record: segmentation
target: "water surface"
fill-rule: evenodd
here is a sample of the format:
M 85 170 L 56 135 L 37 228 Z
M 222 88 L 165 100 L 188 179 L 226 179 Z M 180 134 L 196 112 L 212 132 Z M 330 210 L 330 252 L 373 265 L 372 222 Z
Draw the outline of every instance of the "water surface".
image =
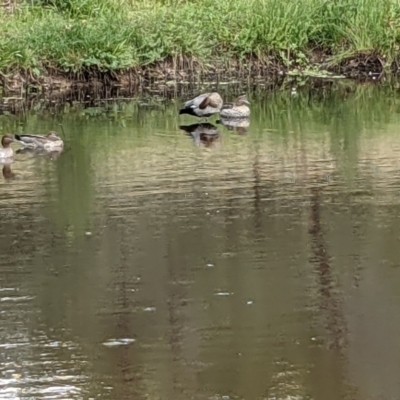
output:
M 179 128 L 198 123 L 195 118 L 177 115 L 182 100 L 146 96 L 134 100 L 38 105 L 30 111 L 0 115 L 0 133 L 43 132 L 65 128 L 66 151 L 56 159 L 18 154 L 13 164 L 4 167 L 0 183 L 0 399 L 346 399 L 398 399 L 400 392 L 400 206 L 400 135 L 400 97 L 393 87 L 334 83 L 328 87 L 299 87 L 294 94 L 289 86 L 276 92 L 261 89 L 248 93 L 253 106 L 250 126 L 232 131 L 210 119 L 209 134 L 195 135 Z M 239 93 L 223 91 L 228 102 Z

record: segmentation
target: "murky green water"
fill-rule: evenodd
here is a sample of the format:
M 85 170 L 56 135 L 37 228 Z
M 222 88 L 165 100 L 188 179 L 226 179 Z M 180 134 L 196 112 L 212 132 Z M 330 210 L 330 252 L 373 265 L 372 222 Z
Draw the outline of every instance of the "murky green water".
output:
M 45 132 L 65 126 L 67 150 L 56 160 L 19 154 L 11 166 L 4 168 L 0 183 L 0 399 L 322 399 L 397 399 L 400 393 L 400 95 L 394 88 L 366 86 L 344 88 L 335 84 L 330 88 L 299 89 L 294 96 L 289 88 L 276 93 L 260 90 L 249 96 L 253 105 L 250 127 L 238 132 L 212 122 L 220 132 L 216 137 L 189 135 L 178 126 L 196 124 L 196 119 L 176 115 L 182 100 L 105 102 L 85 109 L 82 105 L 42 106 L 21 114 L 0 116 L 0 133 Z

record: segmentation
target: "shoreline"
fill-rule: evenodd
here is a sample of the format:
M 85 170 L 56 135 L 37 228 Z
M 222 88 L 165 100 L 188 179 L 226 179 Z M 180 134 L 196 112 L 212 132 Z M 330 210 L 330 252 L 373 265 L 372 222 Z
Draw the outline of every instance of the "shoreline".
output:
M 138 86 L 107 81 L 93 80 L 86 82 L 69 81 L 71 85 L 62 85 L 41 87 L 35 86 L 28 90 L 11 93 L 7 96 L 0 96 L 0 114 L 10 113 L 16 115 L 35 109 L 39 112 L 50 113 L 62 112 L 65 107 L 70 108 L 80 107 L 84 109 L 94 107 L 107 107 L 112 103 L 136 102 L 139 107 L 149 108 L 158 107 L 166 102 L 184 101 L 197 95 L 202 92 L 215 91 L 219 92 L 223 98 L 232 98 L 244 93 L 257 98 L 267 96 L 272 98 L 286 94 L 290 97 L 301 95 L 306 97 L 313 96 L 318 99 L 335 94 L 340 93 L 347 98 L 371 90 L 381 87 L 385 90 L 395 90 L 399 82 L 398 77 L 393 74 L 368 75 L 363 79 L 350 79 L 346 78 L 305 76 L 284 74 L 248 78 L 240 77 L 215 76 L 209 75 L 202 80 L 168 81 L 162 80 L 144 81 Z
M 156 85 L 160 90 L 178 85 L 190 85 L 204 83 L 208 84 L 226 82 L 250 82 L 262 84 L 277 84 L 283 79 L 287 77 L 331 79 L 349 79 L 357 81 L 378 80 L 384 76 L 396 76 L 399 70 L 395 64 L 387 68 L 379 57 L 372 55 L 364 55 L 349 59 L 338 65 L 330 66 L 330 56 L 324 58 L 319 54 L 318 61 L 304 67 L 296 66 L 288 68 L 277 60 L 271 59 L 266 62 L 261 62 L 250 59 L 241 63 L 234 60 L 229 63 L 217 63 L 207 67 L 196 61 L 187 61 L 178 65 L 173 61 L 167 61 L 146 67 L 134 68 L 128 71 L 85 71 L 81 73 L 63 73 L 59 71 L 50 70 L 41 75 L 36 77 L 31 74 L 20 71 L 6 74 L 0 74 L 0 99 L 6 97 L 13 97 L 17 94 L 71 90 L 78 90 L 84 88 L 109 87 L 117 86 L 125 89 L 132 93 L 138 93 L 145 87 Z

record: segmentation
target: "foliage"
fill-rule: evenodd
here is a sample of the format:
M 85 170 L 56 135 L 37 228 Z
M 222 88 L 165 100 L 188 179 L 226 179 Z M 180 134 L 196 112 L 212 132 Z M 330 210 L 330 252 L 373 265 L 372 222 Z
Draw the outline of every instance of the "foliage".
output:
M 394 0 L 263 0 L 128 0 L 31 0 L 20 5 L 11 16 L 0 10 L 0 72 L 20 70 L 39 75 L 46 70 L 52 70 L 76 73 L 88 71 L 121 71 L 170 59 L 191 57 L 204 63 L 255 56 L 262 60 L 272 56 L 286 64 L 308 65 L 310 55 L 317 49 L 331 55 L 336 62 L 360 54 L 376 54 L 389 64 L 398 57 L 400 41 L 400 3 Z

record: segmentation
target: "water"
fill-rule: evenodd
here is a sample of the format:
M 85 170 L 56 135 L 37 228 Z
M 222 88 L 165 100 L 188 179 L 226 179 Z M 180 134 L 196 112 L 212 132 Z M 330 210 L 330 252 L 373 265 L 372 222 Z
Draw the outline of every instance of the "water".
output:
M 96 102 L 87 107 L 79 104 L 38 105 L 30 112 L 0 116 L 0 132 L 45 132 L 65 126 L 66 150 L 57 160 L 19 154 L 0 179 L 0 399 L 346 399 L 399 399 L 400 390 L 400 240 L 399 215 L 400 174 L 399 95 L 394 87 L 332 83 L 331 88 L 299 87 L 295 96 L 290 87 L 277 92 L 259 90 L 248 96 L 253 103 L 250 127 L 240 131 L 230 130 L 210 120 L 220 132 L 218 137 L 194 139 L 178 126 L 196 124 L 196 119 L 176 115 L 182 100 Z

